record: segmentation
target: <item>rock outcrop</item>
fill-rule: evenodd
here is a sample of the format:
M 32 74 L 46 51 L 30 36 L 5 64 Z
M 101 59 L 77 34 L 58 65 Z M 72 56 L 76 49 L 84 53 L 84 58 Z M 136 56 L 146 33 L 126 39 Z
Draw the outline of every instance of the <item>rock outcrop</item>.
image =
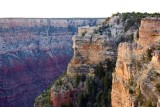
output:
M 94 76 L 96 67 L 101 61 L 105 67 L 106 59 L 110 58 L 113 62 L 116 60 L 117 56 L 117 46 L 122 40 L 122 38 L 125 38 L 125 41 L 131 41 L 130 36 L 135 34 L 137 30 L 134 26 L 131 26 L 131 29 L 127 31 L 125 31 L 125 27 L 123 26 L 124 22 L 122 21 L 123 17 L 121 15 L 119 16 L 115 16 L 110 19 L 107 23 L 106 25 L 100 25 L 97 27 L 89 27 L 87 26 L 78 28 L 78 35 L 76 35 L 72 37 L 73 43 L 74 54 L 69 64 L 68 65 L 67 72 L 67 76 L 72 80 L 78 72 L 78 75 L 80 75 L 84 74 L 90 77 L 90 76 Z M 62 86 L 59 86 L 62 88 L 58 88 L 58 86 L 53 85 L 51 89 L 51 93 L 53 105 L 59 107 L 66 103 L 60 102 L 64 100 L 66 100 L 62 98 L 67 98 L 67 102 L 70 101 L 71 97 L 68 97 L 68 94 L 73 88 L 70 87 L 62 93 L 61 90 L 63 90 Z M 125 53 L 127 51 L 125 47 L 124 50 Z M 67 84 L 63 81 L 62 83 L 65 84 Z M 119 20 L 119 23 L 117 23 L 117 20 Z M 54 91 L 58 89 L 58 92 L 56 91 L 57 92 Z M 63 95 L 67 95 L 67 96 L 63 96 Z
M 141 51 L 139 53 L 145 54 L 144 53 L 147 49 L 148 48 L 149 48 L 155 44 L 155 45 L 159 43 L 160 39 L 159 34 L 160 36 L 160 19 L 158 18 L 144 18 L 146 19 L 142 19 L 140 28 L 139 29 L 139 39 L 137 43 L 138 43 L 139 47 L 141 47 L 143 48 L 139 50 Z
M 73 36 L 73 44 L 74 54 L 72 59 L 68 65 L 67 74 L 72 76 L 77 72 L 81 74 L 83 73 L 87 73 L 95 67 L 95 65 L 99 63 L 99 62 L 103 62 L 107 59 L 116 60 L 117 54 L 117 45 L 124 37 L 126 40 L 127 41 L 131 41 L 130 36 L 135 34 L 134 33 L 138 30 L 132 26 L 131 29 L 125 32 L 125 27 L 122 25 L 124 24 L 122 20 L 123 18 L 120 14 L 119 16 L 115 16 L 110 19 L 106 25 L 102 25 L 97 27 L 87 27 L 89 26 L 79 28 L 78 31 L 78 35 Z M 117 23 L 117 20 L 119 20 L 119 23 Z
M 78 72 L 82 74 L 83 73 L 85 74 L 89 72 L 92 68 L 93 67 L 95 67 L 100 61 L 103 62 L 108 58 L 113 59 L 115 59 L 116 55 L 116 50 L 113 50 L 111 49 L 115 47 L 114 41 L 109 39 L 109 38 L 103 35 L 86 35 L 85 37 L 79 36 L 74 36 L 73 38 L 74 46 L 73 44 L 74 51 L 74 55 L 71 61 L 68 65 L 67 74 L 69 75 L 73 75 Z
M 52 100 L 51 98 L 52 102 L 53 107 L 58 107 L 62 105 L 70 105 L 72 102 L 74 96 L 72 95 L 74 95 L 74 91 L 69 91 L 58 95 L 56 95 L 52 93 L 51 94 Z
M 132 52 L 133 52 L 132 49 L 132 45 L 129 43 L 121 43 L 120 45 L 119 43 L 118 52 L 118 60 L 117 58 L 115 73 L 114 72 L 112 79 L 113 77 L 112 84 L 112 93 L 111 97 L 112 101 L 112 107 L 132 107 L 131 104 L 132 106 L 131 98 L 129 92 L 129 90 L 127 90 L 127 85 L 129 81 L 129 80 L 131 77 L 131 70 L 132 64 L 131 66 L 132 59 L 132 55 L 133 57 Z
M 158 107 L 159 105 L 159 100 L 160 92 L 156 91 L 158 90 L 156 86 L 160 83 L 159 73 L 160 67 L 160 62 L 159 55 L 160 57 L 160 52 L 158 47 L 160 46 L 160 19 L 158 18 L 144 18 L 146 19 L 142 19 L 140 28 L 139 29 L 139 38 L 137 42 L 132 44 L 128 43 L 121 43 L 118 48 L 118 60 L 117 58 L 115 73 L 113 73 L 112 90 L 112 107 L 138 107 L 142 105 L 146 105 L 148 101 L 153 107 L 157 106 Z M 151 51 L 146 51 L 148 50 L 153 50 Z M 150 54 L 149 56 L 147 55 Z

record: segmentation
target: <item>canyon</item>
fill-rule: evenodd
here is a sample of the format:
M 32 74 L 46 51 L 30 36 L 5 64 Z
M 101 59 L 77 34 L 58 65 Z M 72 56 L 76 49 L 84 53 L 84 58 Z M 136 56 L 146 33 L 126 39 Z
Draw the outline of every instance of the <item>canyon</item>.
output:
M 138 107 L 160 107 L 160 18 L 160 14 L 136 13 L 121 13 L 113 14 L 112 16 L 105 19 L 101 18 L 98 19 L 94 18 L 79 18 L 75 19 L 73 18 L 63 19 L 59 18 L 55 19 L 50 18 L 6 18 L 0 19 L 0 97 L 0 107 L 60 107 Z
M 45 89 L 58 77 L 65 71 L 69 62 L 72 57 L 73 53 L 72 44 L 72 35 L 76 34 L 78 27 L 83 26 L 89 25 L 90 26 L 94 26 L 98 24 L 101 24 L 104 19 L 88 18 L 80 18 L 75 19 L 69 18 L 64 19 L 56 18 L 58 19 L 46 18 L 4 18 L 0 20 L 0 107 L 33 107 L 34 100 L 36 96 L 37 96 Z
M 160 14 L 132 13 L 118 13 L 113 15 L 105 20 L 103 24 L 91 27 L 78 27 L 78 34 L 72 37 L 74 53 L 72 58 L 68 65 L 66 73 L 65 73 L 55 81 L 49 89 L 36 98 L 34 106 L 37 107 L 49 106 L 56 107 L 89 107 L 87 106 L 96 107 L 160 107 L 160 52 Z

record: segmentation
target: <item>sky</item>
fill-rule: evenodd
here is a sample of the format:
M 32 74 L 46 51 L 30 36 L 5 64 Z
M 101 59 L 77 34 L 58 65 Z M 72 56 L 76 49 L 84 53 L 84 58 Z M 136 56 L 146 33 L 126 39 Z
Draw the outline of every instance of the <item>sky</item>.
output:
M 0 18 L 5 18 L 7 17 L 11 18 L 15 17 L 34 18 L 76 18 L 80 17 L 84 18 L 91 17 L 89 18 L 96 17 L 108 17 L 112 15 L 113 13 L 122 12 L 134 12 L 132 11 L 139 12 L 147 12 L 149 13 L 160 12 L 160 8 L 159 3 L 160 1 L 156 0 L 0 0 Z

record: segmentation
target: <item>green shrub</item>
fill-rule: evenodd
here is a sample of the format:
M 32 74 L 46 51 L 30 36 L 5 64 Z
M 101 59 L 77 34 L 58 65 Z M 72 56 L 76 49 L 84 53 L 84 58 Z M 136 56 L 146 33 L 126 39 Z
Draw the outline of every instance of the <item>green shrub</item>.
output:
M 79 85 L 79 81 L 80 81 L 78 73 L 76 73 L 75 80 L 75 86 L 77 87 Z
M 152 105 L 152 101 L 151 100 L 147 100 L 145 104 L 145 107 L 154 107 Z
M 98 92 L 96 96 L 96 100 L 97 104 L 100 104 L 101 100 L 102 92 Z
M 39 104 L 44 107 L 52 107 L 51 96 L 50 94 L 51 92 L 50 88 L 46 89 L 48 90 L 43 91 L 41 95 L 38 97 L 37 98 L 36 100 L 35 98 L 34 105 L 36 106 L 40 105 Z
M 134 37 L 132 33 L 130 36 L 129 34 L 129 38 L 131 43 L 134 42 Z
M 102 95 L 101 98 L 101 107 L 106 107 L 106 104 L 104 95 Z
M 83 38 L 87 32 L 88 31 L 84 31 L 82 34 Z
M 84 97 L 84 93 L 82 92 L 81 91 L 78 95 L 78 107 L 83 107 L 84 100 L 85 98 Z
M 124 29 L 125 31 L 125 32 L 129 30 L 131 27 L 132 26 L 134 25 L 135 21 L 134 19 L 129 19 L 127 22 L 127 23 Z
M 65 104 L 64 106 L 64 104 L 59 107 L 73 107 L 73 106 L 70 102 L 69 104 Z
M 160 83 L 159 83 L 157 84 L 156 85 L 157 91 L 160 92 Z
M 98 33 L 98 30 L 94 29 L 93 33 L 96 34 Z
M 104 25 L 108 23 L 108 22 L 111 18 L 112 17 L 107 17 L 109 18 L 106 18 L 104 22 L 102 24 Z
M 139 37 L 139 28 L 136 33 L 136 38 L 138 41 Z
M 83 73 L 81 77 L 81 81 L 84 82 L 86 79 L 86 75 Z
M 155 48 L 157 49 L 155 50 L 160 50 L 160 46 Z
M 86 81 L 86 90 L 87 94 L 91 94 L 93 87 L 94 89 L 93 79 L 91 79 L 87 78 Z
M 136 95 L 138 102 L 140 102 L 141 105 L 142 103 L 142 99 L 141 90 L 138 88 L 136 91 Z
M 120 21 L 119 17 L 117 20 L 117 25 L 119 25 Z
M 151 49 L 147 49 L 146 53 L 147 55 L 147 61 L 151 61 L 152 57 L 151 53 L 152 55 L 152 50 Z
M 137 66 L 136 66 L 138 70 L 140 70 L 142 66 L 140 62 L 138 60 L 137 62 Z
M 105 30 L 106 32 L 106 29 L 110 26 L 108 25 L 102 25 L 104 26 L 100 26 L 97 30 L 97 31 L 101 36 Z
M 134 94 L 134 90 L 130 88 L 129 89 L 129 94 Z
M 104 68 L 101 62 L 96 66 L 95 75 L 99 78 L 101 78 L 105 76 Z

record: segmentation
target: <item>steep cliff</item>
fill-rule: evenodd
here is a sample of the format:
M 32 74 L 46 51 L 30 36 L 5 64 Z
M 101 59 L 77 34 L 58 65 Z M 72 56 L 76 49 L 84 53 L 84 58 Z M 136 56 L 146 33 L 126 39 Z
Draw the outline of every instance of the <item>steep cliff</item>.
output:
M 137 28 L 134 26 L 138 23 L 135 23 L 135 25 L 131 25 L 129 30 L 127 31 L 125 31 L 126 27 L 123 25 L 128 23 L 127 22 L 123 22 L 123 15 L 116 15 L 118 16 L 113 16 L 106 24 L 98 26 L 99 27 L 85 27 L 79 28 L 78 33 L 78 35 L 74 36 L 73 37 L 73 43 L 74 55 L 72 59 L 68 65 L 67 74 L 69 75 L 73 75 L 77 72 L 80 73 L 84 73 L 90 71 L 90 67 L 92 69 L 94 65 L 98 64 L 100 61 L 103 62 L 107 59 L 116 60 L 117 56 L 117 47 L 120 42 L 125 41 L 132 42 L 137 32 Z M 118 20 L 118 24 L 117 22 Z
M 115 107 L 136 107 L 148 105 L 155 107 L 159 107 L 159 101 L 160 91 L 159 93 L 160 76 L 159 72 L 160 68 L 160 58 L 159 60 L 160 53 L 159 49 L 160 43 L 160 19 L 158 18 L 144 18 L 146 19 L 142 19 L 140 28 L 139 29 L 139 37 L 138 41 L 131 44 L 132 43 L 122 43 L 119 45 L 118 52 L 118 60 L 117 58 L 115 73 L 113 73 L 112 90 L 112 106 Z
M 21 18 L 17 19 L 11 18 L 0 19 L 0 94 L 0 107 L 21 107 L 23 104 L 23 107 L 33 107 L 33 99 L 46 88 L 60 75 L 62 74 L 67 67 L 67 65 L 71 58 L 73 53 L 72 46 L 72 35 L 77 33 L 78 26 L 83 26 L 87 25 L 92 26 L 101 23 L 101 19 L 60 19 L 34 18 L 27 19 L 29 18 Z
M 78 103 L 76 99 L 78 98 L 78 92 L 84 92 L 82 93 L 87 95 L 88 100 L 83 104 L 86 104 L 86 106 L 98 106 L 98 104 L 106 106 L 110 106 L 110 100 L 111 80 L 111 74 L 114 69 L 114 63 L 116 59 L 117 55 L 117 48 L 118 44 L 122 41 L 125 41 L 132 42 L 134 38 L 133 36 L 136 35 L 137 31 L 137 27 L 134 26 L 138 25 L 137 21 L 134 25 L 127 26 L 128 28 L 126 31 L 126 26 L 123 24 L 127 25 L 128 22 L 124 22 L 123 17 L 124 16 L 120 14 L 114 16 L 107 21 L 107 22 L 102 25 L 98 25 L 97 27 L 90 27 L 86 26 L 84 27 L 78 28 L 78 35 L 73 36 L 73 44 L 74 54 L 72 58 L 72 59 L 68 65 L 67 72 L 66 76 L 64 76 L 56 81 L 52 86 L 50 90 L 51 90 L 51 96 L 52 106 L 57 107 L 71 103 L 73 106 L 77 106 Z M 87 83 L 88 79 L 94 83 L 97 88 L 91 87 L 94 91 L 95 95 L 90 94 L 86 94 L 87 93 L 87 88 L 85 84 Z M 42 97 L 44 96 L 40 96 L 36 99 L 35 104 L 35 106 L 43 105 L 43 101 L 46 99 Z M 77 76 L 77 74 L 80 79 L 81 77 L 82 79 L 85 74 L 86 81 L 81 81 L 77 86 L 75 82 Z M 96 100 L 96 96 L 98 97 L 97 98 L 101 97 L 107 101 L 103 103 L 103 104 L 98 101 L 100 100 L 94 101 Z M 106 92 L 104 91 L 102 87 L 105 87 Z M 91 97 L 92 95 L 93 99 L 92 100 L 88 97 Z M 71 97 L 75 96 L 74 99 Z M 88 78 L 92 78 L 91 80 Z M 108 82 L 108 86 L 106 86 L 107 84 Z M 96 73 L 99 72 L 100 70 L 100 73 Z M 73 92 L 72 94 L 70 93 Z M 104 94 L 103 96 L 101 95 Z
M 133 56 L 132 53 L 132 47 L 130 43 L 123 43 L 119 45 L 118 52 L 118 58 L 116 62 L 116 67 L 115 71 L 117 72 L 113 73 L 112 88 L 112 92 L 111 96 L 112 102 L 112 107 L 132 107 L 131 104 L 131 100 L 129 92 L 129 89 L 125 89 L 129 86 L 126 86 L 130 83 L 128 83 L 131 77 L 131 70 L 132 64 L 131 66 L 132 56 Z
M 66 74 L 56 80 L 53 84 L 50 89 L 50 93 L 47 94 L 50 99 L 48 97 L 41 95 L 35 100 L 35 106 L 38 107 L 47 104 L 43 102 L 49 102 L 50 106 L 57 107 L 65 106 L 70 107 L 112 107 L 126 107 L 155 106 L 159 106 L 159 93 L 160 88 L 159 79 L 159 62 L 160 58 L 159 51 L 160 46 L 159 31 L 159 18 L 150 18 L 152 17 L 144 18 L 150 16 L 160 16 L 159 14 L 135 13 L 130 13 L 116 14 L 109 18 L 107 18 L 103 24 L 98 26 L 90 27 L 87 26 L 78 28 L 78 34 L 72 37 L 73 41 L 73 45 L 74 53 L 72 58 L 68 65 Z M 116 67 L 114 66 L 116 61 Z M 46 93 L 44 90 L 44 95 Z

